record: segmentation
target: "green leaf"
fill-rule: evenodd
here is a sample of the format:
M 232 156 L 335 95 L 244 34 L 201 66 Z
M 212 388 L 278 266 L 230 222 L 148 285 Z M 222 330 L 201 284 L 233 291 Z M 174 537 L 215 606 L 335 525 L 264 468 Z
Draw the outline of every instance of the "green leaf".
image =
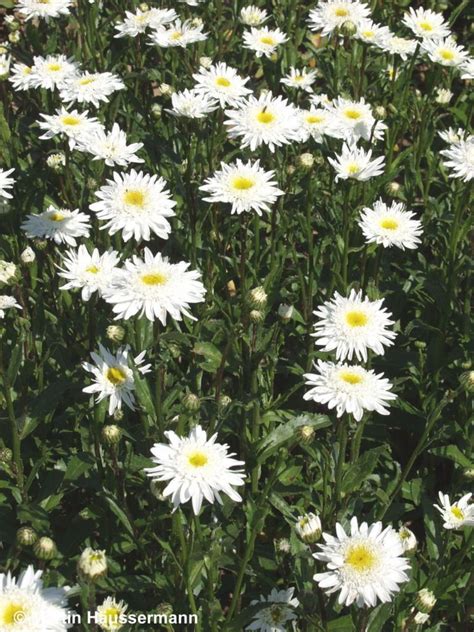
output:
M 326 415 L 313 415 L 305 414 L 294 418 L 287 422 L 279 425 L 272 431 L 265 438 L 260 444 L 258 448 L 258 462 L 263 463 L 270 456 L 281 447 L 287 443 L 297 440 L 297 429 L 303 426 L 310 426 L 315 429 L 321 429 L 330 426 L 332 422 Z
M 390 603 L 386 603 L 380 605 L 373 610 L 370 615 L 368 621 L 366 631 L 369 632 L 381 632 L 385 623 L 390 616 L 391 612 L 392 605 Z
M 373 472 L 381 455 L 386 450 L 385 446 L 380 446 L 362 454 L 357 461 L 357 462 L 350 466 L 343 477 L 341 489 L 346 494 L 360 488 L 362 482 L 366 480 L 369 475 Z
M 215 373 L 221 364 L 222 358 L 222 354 L 216 346 L 209 342 L 197 342 L 193 348 L 193 352 L 198 355 L 203 356 L 205 359 L 198 364 L 204 370 L 211 373 Z
M 449 459 L 453 461 L 459 465 L 464 468 L 469 468 L 473 466 L 469 458 L 465 456 L 457 446 L 453 445 L 449 445 L 447 446 L 442 446 L 430 449 L 429 452 L 437 456 L 443 457 Z
M 95 465 L 95 460 L 93 456 L 88 453 L 82 452 L 72 457 L 68 462 L 64 479 L 65 482 L 69 482 L 74 481 L 81 477 L 81 476 Z
M 354 626 L 352 621 L 352 617 L 349 615 L 347 615 L 333 620 L 328 622 L 328 627 L 327 625 L 328 632 L 353 632 Z
M 123 510 L 119 506 L 116 502 L 113 497 L 104 492 L 103 497 L 107 503 L 110 509 L 116 516 L 122 524 L 127 530 L 131 536 L 135 537 L 134 531 L 129 519 Z

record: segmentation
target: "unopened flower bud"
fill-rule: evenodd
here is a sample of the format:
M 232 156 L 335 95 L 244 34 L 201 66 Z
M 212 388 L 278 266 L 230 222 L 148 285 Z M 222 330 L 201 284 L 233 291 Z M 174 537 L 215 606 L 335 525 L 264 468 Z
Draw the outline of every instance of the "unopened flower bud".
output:
M 120 409 L 116 409 L 113 414 L 113 419 L 118 422 L 122 421 L 124 417 L 124 413 L 122 408 Z
M 449 89 L 445 89 L 439 88 L 437 91 L 437 95 L 435 99 L 436 103 L 440 104 L 441 105 L 445 105 L 449 104 L 450 101 L 453 95 L 453 94 Z
M 197 17 L 196 17 L 191 20 L 191 24 L 194 26 L 198 28 L 202 26 L 203 26 L 203 21 L 201 18 Z
M 62 173 L 64 169 L 66 162 L 65 154 L 62 152 L 51 153 L 47 158 L 46 161 L 47 166 L 55 172 L 58 173 Z
M 421 612 L 427 614 L 431 612 L 435 605 L 437 601 L 433 592 L 428 589 L 424 588 L 419 591 L 416 596 L 415 603 L 415 607 Z
M 474 468 L 465 468 L 463 471 L 463 476 L 468 480 L 474 480 Z
M 212 65 L 212 58 L 204 56 L 199 58 L 199 65 L 207 69 L 208 68 Z
M 157 613 L 161 615 L 166 615 L 164 616 L 170 617 L 173 613 L 173 608 L 171 604 L 166 602 L 161 602 L 157 607 Z
M 467 371 L 461 374 L 461 378 L 460 379 L 461 383 L 464 387 L 468 393 L 474 392 L 474 372 L 472 369 L 471 371 Z
M 15 30 L 15 31 L 10 32 L 8 36 L 8 40 L 12 43 L 18 43 L 20 40 L 21 35 L 19 30 Z
M 6 15 L 5 17 L 4 15 L 4 20 L 5 24 L 10 31 L 15 31 L 19 29 L 20 28 L 20 24 L 18 20 L 16 19 L 14 15 Z M 4 54 L 2 53 L 0 52 L 0 54 Z
M 402 187 L 401 186 L 398 182 L 393 181 L 388 183 L 387 183 L 386 187 L 387 193 L 391 194 L 392 195 L 398 195 L 400 192 Z
M 229 280 L 226 285 L 228 293 L 230 297 L 234 297 L 236 294 L 236 288 L 235 283 L 233 280 Z
M 301 167 L 308 169 L 310 169 L 314 164 L 314 157 L 311 153 L 307 152 L 302 154 L 298 157 L 298 161 Z
M 153 103 L 151 107 L 151 114 L 153 118 L 153 119 L 158 120 L 161 118 L 162 114 L 162 106 L 157 103 Z
M 414 344 L 415 348 L 422 350 L 426 349 L 426 342 L 421 340 L 416 340 Z
M 303 443 L 308 443 L 313 439 L 315 435 L 315 428 L 309 425 L 303 425 L 298 428 L 298 433 L 300 438 Z
M 0 285 L 11 285 L 15 283 L 18 279 L 19 273 L 17 266 L 12 262 L 8 262 L 0 259 Z
M 316 542 L 320 539 L 322 531 L 321 519 L 313 513 L 309 513 L 299 517 L 295 525 L 295 530 L 300 540 L 307 544 L 312 544 Z
M 201 405 L 200 398 L 196 394 L 192 393 L 187 393 L 183 399 L 183 404 L 185 409 L 191 412 L 195 412 L 199 410 Z
M 429 615 L 425 613 L 419 612 L 417 612 L 413 618 L 413 622 L 417 625 L 423 625 L 428 622 L 429 618 Z
M 35 247 L 38 251 L 45 251 L 48 245 L 48 241 L 46 239 L 36 238 L 33 242 Z
M 221 408 L 225 408 L 229 406 L 231 404 L 232 400 L 229 396 L 224 394 L 219 398 L 219 405 Z
M 341 30 L 344 35 L 351 36 L 355 34 L 357 30 L 357 27 L 355 23 L 349 20 L 348 20 L 343 23 Z
M 255 324 L 258 324 L 263 322 L 265 318 L 265 313 L 260 310 L 251 310 L 249 314 L 250 321 Z
M 161 96 L 170 96 L 175 92 L 174 88 L 170 85 L 166 83 L 162 83 L 158 88 L 158 95 Z
M 89 547 L 84 550 L 79 559 L 78 564 L 78 574 L 89 581 L 96 581 L 107 574 L 107 558 L 104 550 L 95 550 Z
M 467 360 L 461 364 L 461 368 L 466 369 L 470 369 L 472 366 L 472 362 L 471 360 Z
M 387 117 L 387 112 L 384 106 L 380 105 L 374 108 L 374 115 L 376 119 L 382 120 Z
M 398 534 L 400 538 L 404 552 L 408 555 L 414 554 L 417 548 L 417 539 L 415 535 L 411 530 L 404 526 L 399 529 Z
M 288 166 L 287 164 L 286 170 L 287 174 L 291 176 L 292 175 L 296 172 L 296 169 L 295 165 L 289 164 Z
M 20 259 L 23 264 L 28 265 L 34 262 L 36 258 L 35 252 L 32 248 L 28 246 L 22 252 L 20 256 Z
M 11 464 L 13 457 L 12 450 L 8 448 L 3 448 L 1 449 L 0 450 L 0 463 L 3 463 L 8 465 Z
M 124 340 L 125 334 L 125 330 L 122 326 L 118 325 L 109 325 L 106 330 L 106 335 L 108 339 L 114 342 L 120 342 Z
M 23 526 L 18 529 L 16 536 L 16 540 L 19 545 L 26 547 L 34 545 L 38 538 L 36 531 L 31 527 L 27 526 Z
M 43 536 L 36 541 L 33 548 L 34 553 L 38 559 L 45 560 L 50 560 L 54 558 L 57 554 L 57 548 L 55 543 L 50 537 Z
M 289 554 L 291 549 L 289 540 L 286 538 L 281 538 L 275 541 L 275 547 L 277 552 L 285 554 Z
M 122 429 L 118 426 L 114 424 L 108 424 L 103 427 L 102 432 L 102 439 L 105 444 L 109 446 L 114 446 L 118 445 L 121 439 L 122 435 Z
M 278 314 L 281 319 L 285 322 L 287 322 L 292 318 L 293 310 L 293 306 L 285 304 L 281 304 L 278 308 Z
M 259 287 L 254 288 L 248 293 L 247 300 L 249 305 L 256 308 L 264 308 L 267 303 L 267 294 L 262 286 L 257 286 Z
M 144 2 L 140 4 L 139 3 L 139 7 L 140 11 L 145 12 L 149 11 L 150 8 L 148 4 Z

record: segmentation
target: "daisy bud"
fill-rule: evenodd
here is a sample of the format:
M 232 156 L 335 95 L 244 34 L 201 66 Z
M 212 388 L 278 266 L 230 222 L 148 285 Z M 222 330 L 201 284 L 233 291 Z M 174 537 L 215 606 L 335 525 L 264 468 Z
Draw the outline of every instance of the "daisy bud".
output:
M 275 547 L 277 552 L 285 554 L 289 554 L 291 549 L 289 540 L 286 538 L 282 538 L 275 541 Z
M 470 369 L 472 366 L 472 362 L 473 361 L 469 360 L 465 362 L 464 361 L 461 365 L 461 368 L 466 369 Z
M 212 58 L 204 56 L 199 58 L 199 65 L 205 68 L 209 68 L 212 64 Z
M 106 335 L 109 340 L 119 343 L 124 340 L 125 334 L 125 330 L 122 326 L 118 325 L 109 325 L 106 330 Z
M 203 26 L 203 21 L 201 18 L 197 17 L 196 17 L 191 20 L 191 24 L 196 27 L 198 28 Z
M 349 20 L 342 25 L 341 30 L 344 35 L 351 36 L 355 34 L 357 30 L 357 27 L 354 22 L 353 22 Z
M 39 238 L 35 238 L 33 242 L 36 249 L 40 251 L 44 251 L 47 247 L 48 245 L 48 241 L 44 239 Z
M 413 622 L 417 625 L 422 625 L 428 622 L 429 618 L 429 615 L 421 612 L 417 612 L 413 618 Z
M 122 421 L 124 417 L 124 413 L 122 409 L 118 409 L 118 408 L 114 411 L 113 418 L 116 421 Z
M 310 153 L 304 153 L 300 155 L 298 159 L 300 166 L 304 168 L 309 169 L 314 166 L 314 156 Z
M 387 112 L 385 108 L 385 107 L 380 105 L 380 106 L 375 107 L 374 111 L 374 115 L 376 119 L 382 120 L 387 117 Z
M 426 345 L 427 346 L 425 342 L 420 340 L 416 340 L 414 344 L 415 348 L 422 350 L 426 349 Z
M 159 96 L 171 96 L 175 91 L 173 87 L 166 83 L 162 83 L 158 88 L 158 92 Z
M 233 280 L 230 280 L 226 285 L 228 293 L 230 297 L 234 297 L 236 294 L 236 288 L 235 284 Z
M 290 164 L 286 167 L 286 171 L 288 175 L 293 175 L 295 173 L 296 169 L 296 167 L 295 166 Z
M 265 313 L 260 310 L 251 310 L 249 314 L 250 321 L 255 324 L 258 324 L 264 321 L 265 315 L 263 314 Z
M 225 408 L 229 406 L 231 404 L 232 400 L 228 395 L 222 395 L 219 399 L 219 405 L 221 408 Z
M 57 548 L 55 543 L 50 537 L 43 536 L 37 540 L 33 547 L 33 551 L 37 558 L 43 560 L 50 560 L 54 558 L 57 554 Z
M 150 8 L 148 4 L 146 3 L 141 3 L 139 6 L 140 11 L 144 12 L 149 11 Z
M 419 591 L 416 596 L 415 603 L 415 607 L 421 612 L 427 614 L 431 612 L 435 605 L 437 601 L 434 594 L 428 589 L 424 588 Z
M 23 264 L 28 265 L 34 262 L 36 258 L 36 256 L 34 250 L 30 247 L 26 247 L 23 251 L 20 256 L 20 259 Z
M 453 94 L 449 89 L 445 89 L 439 88 L 437 91 L 437 95 L 435 99 L 436 103 L 440 104 L 441 105 L 445 105 L 449 104 L 450 101 L 453 95 Z
M 468 480 L 474 480 L 474 468 L 465 468 L 463 471 L 463 476 Z
M 281 304 L 278 308 L 278 314 L 280 318 L 281 318 L 283 322 L 287 322 L 292 318 L 293 310 L 293 306 L 285 304 Z
M 463 372 L 460 379 L 461 383 L 464 387 L 468 393 L 474 392 L 474 371 L 469 371 Z
M 13 456 L 11 449 L 7 448 L 2 448 L 4 449 L 0 449 L 0 463 L 6 464 L 7 465 L 11 464 Z
M 15 30 L 17 31 L 10 32 L 8 36 L 8 40 L 12 43 L 18 43 L 20 40 L 20 32 L 19 30 Z
M 321 521 L 319 517 L 313 513 L 308 513 L 303 516 L 299 516 L 295 526 L 296 533 L 300 540 L 306 544 L 312 544 L 318 541 L 321 537 L 322 529 Z
M 90 581 L 95 581 L 106 575 L 107 571 L 107 560 L 105 551 L 101 550 L 95 550 L 89 547 L 84 550 L 79 559 L 78 564 L 78 571 L 79 575 Z
M 387 184 L 386 188 L 387 192 L 388 193 L 392 195 L 397 195 L 400 193 L 401 189 L 402 188 L 400 184 L 394 181 Z
M 404 526 L 402 526 L 398 532 L 403 548 L 404 552 L 408 555 L 414 554 L 417 548 L 417 540 L 415 534 L 411 530 Z
M 156 610 L 159 615 L 163 615 L 169 618 L 173 613 L 173 609 L 172 605 L 166 602 L 163 602 L 158 605 Z
M 102 439 L 105 444 L 109 446 L 114 446 L 118 445 L 121 439 L 122 435 L 122 429 L 118 426 L 114 424 L 110 424 L 104 426 L 102 430 Z
M 304 425 L 299 427 L 298 432 L 301 442 L 306 444 L 310 442 L 313 438 L 315 434 L 315 431 L 313 427 L 308 425 Z
M 257 308 L 264 308 L 267 303 L 267 294 L 262 286 L 257 287 L 252 289 L 248 294 L 247 300 L 250 306 Z
M 162 114 L 162 106 L 157 103 L 153 103 L 151 107 L 151 112 L 152 116 L 155 120 L 159 120 L 161 118 Z
M 38 538 L 36 531 L 32 527 L 24 526 L 17 530 L 16 539 L 18 545 L 26 547 L 34 545 Z
M 66 163 L 65 157 L 64 153 L 60 152 L 56 152 L 49 155 L 46 160 L 47 166 L 57 173 L 61 173 Z
M 191 412 L 195 412 L 199 410 L 201 405 L 200 398 L 193 393 L 187 393 L 183 399 L 183 404 L 186 410 Z
M 0 284 L 7 285 L 13 285 L 18 279 L 18 268 L 13 262 L 9 262 L 0 260 Z

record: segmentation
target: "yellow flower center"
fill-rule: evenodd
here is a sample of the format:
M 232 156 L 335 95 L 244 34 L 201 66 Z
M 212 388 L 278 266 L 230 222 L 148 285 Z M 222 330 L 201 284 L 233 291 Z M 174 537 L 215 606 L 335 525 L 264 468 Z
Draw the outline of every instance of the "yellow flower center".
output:
M 88 85 L 96 81 L 95 77 L 87 77 L 80 79 L 78 83 L 80 84 L 78 85 Z
M 260 42 L 267 45 L 272 46 L 275 44 L 275 41 L 273 37 L 269 36 L 263 36 L 260 38 Z
M 339 17 L 346 17 L 349 15 L 349 11 L 346 9 L 342 7 L 338 7 L 340 8 L 336 8 L 335 13 L 336 16 Z
M 391 218 L 385 218 L 381 220 L 380 225 L 382 228 L 390 230 L 394 230 L 398 228 L 398 222 L 395 220 Z
M 142 191 L 133 189 L 131 189 L 126 191 L 123 197 L 123 201 L 128 205 L 136 206 L 142 208 L 143 208 L 145 201 L 145 196 Z
M 119 609 L 115 607 L 109 607 L 103 612 L 103 616 L 106 624 L 113 625 L 114 623 L 118 623 L 119 617 L 121 613 L 120 609 Z
M 19 623 L 23 622 L 26 617 L 26 613 L 24 607 L 20 604 L 13 602 L 9 602 L 11 603 L 7 603 L 0 615 L 0 620 L 4 625 L 9 626 L 14 626 Z
M 358 164 L 356 163 L 349 163 L 347 167 L 348 174 L 353 175 L 357 174 L 360 172 L 360 168 Z
M 464 512 L 457 506 L 452 506 L 451 508 L 451 512 L 456 519 L 463 520 L 464 518 Z
M 276 117 L 272 113 L 265 110 L 261 110 L 257 115 L 257 119 L 260 123 L 267 124 L 268 124 L 274 121 Z
M 232 84 L 231 83 L 227 78 L 223 77 L 218 77 L 215 82 L 217 86 L 224 87 L 228 87 Z
M 439 52 L 440 56 L 445 60 L 447 61 L 451 61 L 455 58 L 454 52 L 448 49 L 440 49 Z
M 188 460 L 189 464 L 196 468 L 198 468 L 202 467 L 208 463 L 208 458 L 204 453 L 199 451 L 195 451 L 189 455 Z
M 353 385 L 361 383 L 363 380 L 362 376 L 350 371 L 344 371 L 339 374 L 339 375 L 341 379 L 349 384 Z
M 30 75 L 32 72 L 32 68 L 27 66 L 23 69 L 22 73 L 25 75 Z
M 62 117 L 62 122 L 64 125 L 73 126 L 80 124 L 80 118 L 75 116 L 69 115 L 65 115 L 67 116 Z
M 249 178 L 247 178 L 242 176 L 238 176 L 232 180 L 232 187 L 238 190 L 247 190 L 253 187 L 255 183 L 254 181 Z
M 146 285 L 154 286 L 155 285 L 163 285 L 167 282 L 167 278 L 164 273 L 157 272 L 155 273 L 148 273 L 141 276 L 141 281 Z
M 58 211 L 54 211 L 49 215 L 49 219 L 52 221 L 59 222 L 63 221 L 65 218 L 65 217 L 62 213 Z
M 57 71 L 61 70 L 62 66 L 60 64 L 56 63 L 52 63 L 48 64 L 48 69 L 53 72 L 57 72 Z
M 346 109 L 344 113 L 347 118 L 355 120 L 359 119 L 362 116 L 359 110 L 348 108 L 350 109 Z
M 278 624 L 282 622 L 283 608 L 279 605 L 272 605 L 270 609 L 270 615 L 273 623 Z
M 348 550 L 345 557 L 345 563 L 352 567 L 354 569 L 362 572 L 370 570 L 374 565 L 376 561 L 376 557 L 372 551 L 365 545 L 356 545 Z
M 358 310 L 354 310 L 346 313 L 345 317 L 347 324 L 351 327 L 361 327 L 366 325 L 368 321 L 368 316 L 363 312 Z
M 423 30 L 429 32 L 433 30 L 433 28 L 431 24 L 425 21 L 426 22 L 421 22 L 419 23 L 419 27 Z
M 170 34 L 170 39 L 173 40 L 177 40 L 181 39 L 183 35 L 182 32 L 178 31 L 174 31 L 174 32 Z
M 324 121 L 324 117 L 320 116 L 321 115 L 309 114 L 306 118 L 306 122 L 310 124 L 316 124 L 320 123 Z
M 367 31 L 362 31 L 362 36 L 368 39 L 372 39 L 373 38 L 375 34 L 374 31 L 370 30 L 365 30 Z
M 99 272 L 99 268 L 97 266 L 93 265 L 86 268 L 86 272 L 93 273 L 91 274 L 96 274 Z
M 127 377 L 125 371 L 120 367 L 109 367 L 106 374 L 107 379 L 114 385 L 119 385 L 125 382 Z M 91 555 L 90 560 L 93 561 L 100 561 L 103 556 L 95 554 L 96 555 Z

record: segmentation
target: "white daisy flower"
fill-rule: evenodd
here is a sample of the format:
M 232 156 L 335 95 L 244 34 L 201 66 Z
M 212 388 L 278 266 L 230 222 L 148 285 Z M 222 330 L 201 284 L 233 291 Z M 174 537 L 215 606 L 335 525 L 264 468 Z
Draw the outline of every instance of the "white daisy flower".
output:
M 6 170 L 0 168 L 0 196 L 5 198 L 12 199 L 13 196 L 11 194 L 7 189 L 11 189 L 15 183 L 15 179 L 9 176 L 14 172 L 14 168 Z
M 408 554 L 412 554 L 416 551 L 418 544 L 417 539 L 414 533 L 406 526 L 402 526 L 398 531 L 398 534 L 401 541 L 404 553 Z
M 254 5 L 249 5 L 242 8 L 240 12 L 240 20 L 244 25 L 251 26 L 259 26 L 265 22 L 268 18 L 267 11 L 258 7 Z
M 155 175 L 151 176 L 133 169 L 127 174 L 120 174 L 114 171 L 113 180 L 107 180 L 107 184 L 101 187 L 95 194 L 99 201 L 90 205 L 90 209 L 97 214 L 98 220 L 108 220 L 101 230 L 107 229 L 110 235 L 122 230 L 122 240 L 127 241 L 133 238 L 137 241 L 143 240 L 149 241 L 153 233 L 163 239 L 167 239 L 171 230 L 171 226 L 166 218 L 175 216 L 173 209 L 177 204 L 170 198 L 170 192 L 165 188 L 167 184 L 164 179 Z
M 281 146 L 299 138 L 299 126 L 298 111 L 284 99 L 280 96 L 274 98 L 271 92 L 266 92 L 257 98 L 252 95 L 247 99 L 236 109 L 231 109 L 224 111 L 228 118 L 225 122 L 230 138 L 241 138 L 241 148 L 249 147 L 253 151 L 262 144 L 268 145 L 270 151 L 274 153 L 276 146 Z
M 433 61 L 447 67 L 459 67 L 468 60 L 468 53 L 464 47 L 457 45 L 455 40 L 451 37 L 448 37 L 442 40 L 424 40 L 421 45 L 422 49 L 429 57 Z
M 243 35 L 244 47 L 245 48 L 255 51 L 257 57 L 265 56 L 269 59 L 277 49 L 278 46 L 288 41 L 288 36 L 278 28 L 272 29 L 265 27 L 259 28 L 253 28 L 249 31 L 245 31 Z
M 170 496 L 175 510 L 178 506 L 191 500 L 194 513 L 199 514 L 204 499 L 213 504 L 216 499 L 222 505 L 221 492 L 237 502 L 242 501 L 241 497 L 234 488 L 244 484 L 245 472 L 238 467 L 245 463 L 232 458 L 234 454 L 229 452 L 229 445 L 216 443 L 217 433 L 208 438 L 206 433 L 199 424 L 193 429 L 188 437 L 180 437 L 171 431 L 166 431 L 165 435 L 170 444 L 157 443 L 152 448 L 152 460 L 157 466 L 145 469 L 146 474 L 155 481 L 169 481 L 163 492 L 164 497 Z
M 265 171 L 260 165 L 260 161 L 249 161 L 245 164 L 240 159 L 229 165 L 221 162 L 221 169 L 208 178 L 199 189 L 211 195 L 203 199 L 211 203 L 222 202 L 232 205 L 231 214 L 239 214 L 253 210 L 260 216 L 263 210 L 270 211 L 270 205 L 274 204 L 279 196 L 284 195 L 274 180 L 274 171 Z
M 52 115 L 40 114 L 44 121 L 38 121 L 38 126 L 46 132 L 39 139 L 49 139 L 59 135 L 64 136 L 68 138 L 69 147 L 73 149 L 77 144 L 82 142 L 89 135 L 104 128 L 102 125 L 95 117 L 89 118 L 87 110 L 81 113 L 76 110 L 69 111 L 63 108 L 56 110 L 56 114 Z
M 10 55 L 4 54 L 0 54 L 0 78 L 3 80 L 7 78 L 9 74 L 10 71 L 11 59 Z
M 62 84 L 66 80 L 77 75 L 79 68 L 79 64 L 72 59 L 68 58 L 64 55 L 49 55 L 45 58 L 40 56 L 35 56 L 30 77 L 30 85 L 36 88 L 38 87 L 49 90 L 53 90 Z
M 372 160 L 372 150 L 367 151 L 352 144 L 345 143 L 342 148 L 342 152 L 339 156 L 337 153 L 334 159 L 328 158 L 329 163 L 333 166 L 336 172 L 336 182 L 340 179 L 353 179 L 361 181 L 365 181 L 382 174 L 385 164 L 385 158 L 382 156 Z
M 97 608 L 96 613 L 96 620 L 101 629 L 107 632 L 117 632 L 124 627 L 120 620 L 126 621 L 126 612 L 128 607 L 122 599 L 119 603 L 113 598 L 109 596 Z
M 466 80 L 470 80 L 474 79 L 474 58 L 468 58 L 467 60 L 462 63 L 460 67 L 461 71 L 461 79 Z
M 101 297 L 103 289 L 107 286 L 117 269 L 120 259 L 119 254 L 111 249 L 101 255 L 96 247 L 90 255 L 85 245 L 80 245 L 77 250 L 69 250 L 64 255 L 60 268 L 59 276 L 67 280 L 65 285 L 60 286 L 60 290 L 81 289 L 81 299 L 88 302 L 93 293 L 97 292 Z
M 382 415 L 389 415 L 387 408 L 389 400 L 396 400 L 396 395 L 391 392 L 392 384 L 381 374 L 377 374 L 360 366 L 352 366 L 347 364 L 318 361 L 314 368 L 319 372 L 314 374 L 310 373 L 305 374 L 306 385 L 312 387 L 303 396 L 305 400 L 311 400 L 328 406 L 329 410 L 335 409 L 338 418 L 344 413 L 353 414 L 355 421 L 360 421 L 365 411 L 375 411 Z
M 114 27 L 118 32 L 113 36 L 116 38 L 127 37 L 135 37 L 145 32 L 148 27 L 156 29 L 169 23 L 176 19 L 177 15 L 175 9 L 166 9 L 152 8 L 144 11 L 137 7 L 134 13 L 125 10 L 125 20 Z
M 441 13 L 438 13 L 431 10 L 420 7 L 416 10 L 411 7 L 404 15 L 402 22 L 407 27 L 418 37 L 425 39 L 440 39 L 450 35 L 450 30 Z
M 460 178 L 465 182 L 469 181 L 474 178 L 474 136 L 470 136 L 465 140 L 461 140 L 450 145 L 448 149 L 442 150 L 439 153 L 449 160 L 443 162 L 443 165 L 451 170 L 450 177 L 455 178 Z
M 33 86 L 32 79 L 32 75 L 33 71 L 32 67 L 27 65 L 23 63 L 16 63 L 12 66 L 10 75 L 9 80 L 12 84 L 15 91 L 24 91 L 29 89 Z
M 310 30 L 319 32 L 323 35 L 330 35 L 334 30 L 339 29 L 347 22 L 351 22 L 357 27 L 360 22 L 370 16 L 370 9 L 368 5 L 354 0 L 328 0 L 319 2 L 316 8 L 312 9 L 309 14 L 309 18 L 308 22 Z
M 287 624 L 297 618 L 297 614 L 293 610 L 299 606 L 299 600 L 293 596 L 294 592 L 294 588 L 279 591 L 274 587 L 270 594 L 266 596 L 261 595 L 259 600 L 251 600 L 251 606 L 259 604 L 268 604 L 268 607 L 260 609 L 254 617 L 253 622 L 244 629 L 264 632 L 286 632 L 288 628 Z
M 46 210 L 39 214 L 29 214 L 21 226 L 29 238 L 44 238 L 53 240 L 57 244 L 65 243 L 71 246 L 76 246 L 76 237 L 88 237 L 90 229 L 89 217 L 77 209 L 72 211 L 67 209 L 57 208 L 51 205 Z
M 23 309 L 17 302 L 15 298 L 7 295 L 0 295 L 0 319 L 3 319 L 5 315 L 5 310 L 12 308 Z
M 94 382 L 82 391 L 86 393 L 98 393 L 96 401 L 98 403 L 105 399 L 109 398 L 108 414 L 112 415 L 115 410 L 120 410 L 123 404 L 134 411 L 135 407 L 135 383 L 133 370 L 135 366 L 142 375 L 150 372 L 150 365 L 141 366 L 144 361 L 145 351 L 134 358 L 129 357 L 130 351 L 130 346 L 120 347 L 114 354 L 99 343 L 99 353 L 92 352 L 91 356 L 94 364 L 83 362 L 83 368 L 94 376 Z
M 17 10 L 25 16 L 26 20 L 29 20 L 36 17 L 46 19 L 59 17 L 62 15 L 68 15 L 70 12 L 69 8 L 73 5 L 72 0 L 17 0 L 15 8 Z
M 79 103 L 91 104 L 98 108 L 101 102 L 108 102 L 110 95 L 119 90 L 125 89 L 125 85 L 121 79 L 115 74 L 109 72 L 95 73 L 85 72 L 81 74 L 70 78 L 65 81 L 60 88 L 60 98 L 63 102 L 70 103 L 76 102 Z
M 327 108 L 312 107 L 308 110 L 299 110 L 300 134 L 300 142 L 306 142 L 309 138 L 313 138 L 316 142 L 320 143 L 323 141 L 324 135 L 332 135 L 332 117 L 330 117 Z
M 191 303 L 199 303 L 203 301 L 206 290 L 200 280 L 200 273 L 196 271 L 188 271 L 189 264 L 184 262 L 173 264 L 160 254 L 153 255 L 149 248 L 144 248 L 144 261 L 134 254 L 131 260 L 126 261 L 120 275 L 113 278 L 109 286 L 104 292 L 104 297 L 106 301 L 113 305 L 113 310 L 116 315 L 116 319 L 128 319 L 137 314 L 141 316 L 145 315 L 147 319 L 153 321 L 158 318 L 162 324 L 166 325 L 167 314 L 177 321 L 182 320 L 182 314 L 191 319 L 196 320 L 189 311 Z
M 218 106 L 215 99 L 211 98 L 205 94 L 196 90 L 190 90 L 186 89 L 182 91 L 173 93 L 171 97 L 172 105 L 172 109 L 167 111 L 175 116 L 197 119 L 205 118 L 210 113 L 216 110 Z
M 280 79 L 280 83 L 294 88 L 303 90 L 309 93 L 313 92 L 312 85 L 316 80 L 317 71 L 311 71 L 304 68 L 301 71 L 292 66 L 289 73 Z
M 390 33 L 389 28 L 378 24 L 369 19 L 363 19 L 358 23 L 356 32 L 354 35 L 355 38 L 368 44 L 375 44 L 380 45 L 380 42 L 385 38 L 389 37 Z
M 414 219 L 414 213 L 406 211 L 405 205 L 400 202 L 392 202 L 390 207 L 380 199 L 374 203 L 373 208 L 364 208 L 360 215 L 360 219 L 358 223 L 366 239 L 367 243 L 376 243 L 388 247 L 395 246 L 402 249 L 415 249 L 421 241 L 419 236 L 422 232 L 421 221 Z
M 472 493 L 468 493 L 463 496 L 457 501 L 451 503 L 449 496 L 440 491 L 438 495 L 440 505 L 433 505 L 440 513 L 444 521 L 443 526 L 447 529 L 460 529 L 465 526 L 474 527 L 474 504 L 469 502 L 472 496 Z
M 325 108 L 330 105 L 332 101 L 326 93 L 322 93 L 318 94 L 313 94 L 309 96 L 309 100 L 310 100 L 312 106 L 319 107 L 325 107 Z
M 314 312 L 319 321 L 314 325 L 315 333 L 311 335 L 316 338 L 316 345 L 322 347 L 325 352 L 336 351 L 336 360 L 352 359 L 354 354 L 359 361 L 367 361 L 367 349 L 371 350 L 376 354 L 384 355 L 384 346 L 392 346 L 396 334 L 387 328 L 395 322 L 389 319 L 391 315 L 383 306 L 383 299 L 371 301 L 366 297 L 362 300 L 362 291 L 357 292 L 353 289 L 348 297 L 343 297 L 337 291 L 331 300 L 327 301 Z
M 336 523 L 336 536 L 323 533 L 325 544 L 318 544 L 320 551 L 312 555 L 318 560 L 327 563 L 328 571 L 314 575 L 314 579 L 328 595 L 339 591 L 338 603 L 348 606 L 354 603 L 359 607 L 374 607 L 379 599 L 382 602 L 391 602 L 393 593 L 399 592 L 399 584 L 409 581 L 406 570 L 411 568 L 408 561 L 403 555 L 403 548 L 397 533 L 390 525 L 384 529 L 380 521 L 369 526 L 365 521 L 359 525 L 357 518 L 353 517 L 350 523 L 350 533 L 346 533 L 341 524 Z
M 121 130 L 118 124 L 114 123 L 112 129 L 109 133 L 104 129 L 98 129 L 88 136 L 84 138 L 78 148 L 79 151 L 87 152 L 94 156 L 93 160 L 104 160 L 106 165 L 112 167 L 116 165 L 125 167 L 130 163 L 143 163 L 143 159 L 138 157 L 135 153 L 143 147 L 143 143 L 137 143 L 127 144 L 127 137 L 125 132 Z
M 41 578 L 44 571 L 35 571 L 31 565 L 16 579 L 10 574 L 0 574 L 0 621 L 1 629 L 10 632 L 62 632 L 66 632 L 69 626 L 67 624 L 68 613 L 66 601 L 68 588 L 44 588 Z
M 459 143 L 460 141 L 465 139 L 466 133 L 462 128 L 455 129 L 450 127 L 446 130 L 438 132 L 438 136 L 446 143 L 451 144 Z
M 203 24 L 191 20 L 187 20 L 183 22 L 178 18 L 175 22 L 168 26 L 160 26 L 154 30 L 150 37 L 149 45 L 157 45 L 161 47 L 185 47 L 190 44 L 207 39 L 207 33 L 203 33 Z
M 395 54 L 399 55 L 405 62 L 408 58 L 408 57 L 414 54 L 418 45 L 416 40 L 399 37 L 389 31 L 386 35 L 380 38 L 375 44 L 384 51 L 394 55 Z
M 223 63 L 219 63 L 208 68 L 201 67 L 199 73 L 192 75 L 196 83 L 195 90 L 212 99 L 218 101 L 221 107 L 228 105 L 238 105 L 246 95 L 252 92 L 245 85 L 249 79 L 240 77 L 235 69 Z
M 331 117 L 332 127 L 333 128 L 332 135 L 336 137 L 342 138 L 349 143 L 355 142 L 361 138 L 368 140 L 374 139 L 379 140 L 383 140 L 384 132 L 387 127 L 384 123 L 375 119 L 372 112 L 372 106 L 362 98 L 358 101 L 338 97 L 331 102 L 327 107 L 328 112 Z

